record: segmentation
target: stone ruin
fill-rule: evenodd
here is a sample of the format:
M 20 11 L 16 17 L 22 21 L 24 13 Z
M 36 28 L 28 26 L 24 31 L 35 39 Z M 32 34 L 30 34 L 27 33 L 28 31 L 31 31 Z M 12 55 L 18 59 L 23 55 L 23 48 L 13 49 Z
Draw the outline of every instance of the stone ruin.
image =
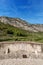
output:
M 43 59 L 43 44 L 41 43 L 30 42 L 28 41 L 29 42 L 21 41 L 16 41 L 14 42 L 0 42 L 0 59 L 4 59 L 15 58 L 39 58 Z

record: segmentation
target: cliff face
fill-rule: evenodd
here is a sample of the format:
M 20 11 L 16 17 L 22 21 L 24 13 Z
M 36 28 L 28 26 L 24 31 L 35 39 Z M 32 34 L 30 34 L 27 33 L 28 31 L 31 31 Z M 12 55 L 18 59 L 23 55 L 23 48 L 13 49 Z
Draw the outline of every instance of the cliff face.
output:
M 38 31 L 43 32 L 43 24 L 30 24 L 23 20 L 19 18 L 15 18 L 5 17 L 0 17 L 0 21 L 6 24 L 9 24 L 14 26 L 15 27 L 16 27 L 26 30 L 34 32 L 40 32 Z

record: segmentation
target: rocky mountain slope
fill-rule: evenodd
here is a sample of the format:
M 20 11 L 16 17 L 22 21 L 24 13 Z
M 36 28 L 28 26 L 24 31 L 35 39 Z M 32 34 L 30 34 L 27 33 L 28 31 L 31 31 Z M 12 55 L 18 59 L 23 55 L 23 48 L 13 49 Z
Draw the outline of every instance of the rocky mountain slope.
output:
M 15 27 L 16 27 L 26 30 L 34 32 L 40 32 L 38 31 L 43 32 L 43 24 L 30 24 L 26 22 L 26 21 L 19 18 L 14 18 L 6 17 L 2 16 L 1 18 L 0 16 L 0 21 L 6 24 L 9 24 L 14 26 Z
M 2 17 L 0 17 L 0 41 L 12 41 L 10 40 L 19 41 L 32 41 L 43 42 L 43 23 L 42 25 L 36 24 L 28 24 L 26 21 L 16 18 Z M 40 31 L 40 32 L 39 33 L 39 31 Z

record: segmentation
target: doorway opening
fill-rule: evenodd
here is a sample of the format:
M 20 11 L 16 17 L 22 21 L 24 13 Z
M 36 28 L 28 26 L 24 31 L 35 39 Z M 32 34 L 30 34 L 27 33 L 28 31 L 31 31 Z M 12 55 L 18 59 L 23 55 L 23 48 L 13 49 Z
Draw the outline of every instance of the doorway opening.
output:
M 23 58 L 27 58 L 27 55 L 24 54 L 23 56 L 22 54 Z
M 10 53 L 10 49 L 8 47 L 8 53 Z

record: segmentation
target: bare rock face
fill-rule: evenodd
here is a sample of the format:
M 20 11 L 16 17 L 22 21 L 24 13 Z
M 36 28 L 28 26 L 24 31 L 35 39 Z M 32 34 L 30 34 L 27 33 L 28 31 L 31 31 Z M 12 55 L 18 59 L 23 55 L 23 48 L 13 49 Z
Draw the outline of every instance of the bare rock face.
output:
M 4 17 L 0 17 L 0 21 L 3 23 L 13 25 L 15 27 L 16 27 L 26 30 L 33 32 L 40 32 L 38 31 L 43 32 L 43 24 L 30 24 L 26 22 L 26 21 L 19 18 L 14 18 L 6 17 L 2 16 Z

